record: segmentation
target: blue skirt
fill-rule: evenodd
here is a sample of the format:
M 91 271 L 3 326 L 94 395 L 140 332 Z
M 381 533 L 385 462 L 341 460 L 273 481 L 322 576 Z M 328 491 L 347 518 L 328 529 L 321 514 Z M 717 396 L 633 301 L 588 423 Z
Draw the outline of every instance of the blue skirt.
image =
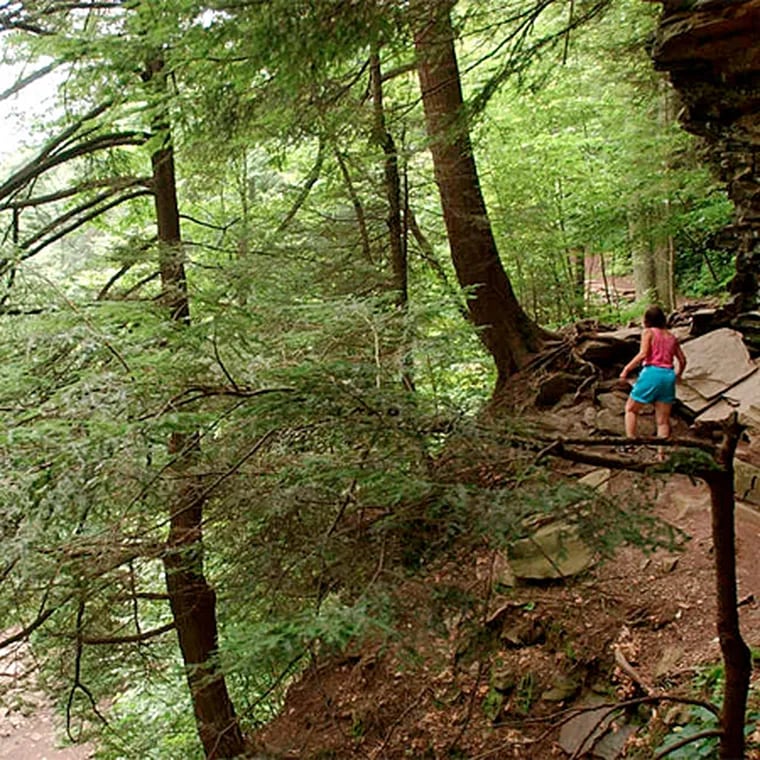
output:
M 629 396 L 635 401 L 644 404 L 659 402 L 671 404 L 675 402 L 676 375 L 674 369 L 654 366 L 644 366 Z

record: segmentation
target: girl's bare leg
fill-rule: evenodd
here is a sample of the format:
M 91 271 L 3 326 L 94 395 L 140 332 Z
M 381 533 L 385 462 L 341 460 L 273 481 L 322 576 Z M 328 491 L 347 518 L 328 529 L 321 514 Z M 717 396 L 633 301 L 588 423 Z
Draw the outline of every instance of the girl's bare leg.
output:
M 669 438 L 671 431 L 670 417 L 671 417 L 672 404 L 661 402 L 655 402 L 654 407 L 658 438 Z M 658 459 L 662 461 L 665 458 L 663 448 L 659 446 L 658 451 Z
M 635 438 L 636 436 L 638 417 L 643 405 L 629 397 L 626 403 L 625 412 L 625 433 L 627 438 Z

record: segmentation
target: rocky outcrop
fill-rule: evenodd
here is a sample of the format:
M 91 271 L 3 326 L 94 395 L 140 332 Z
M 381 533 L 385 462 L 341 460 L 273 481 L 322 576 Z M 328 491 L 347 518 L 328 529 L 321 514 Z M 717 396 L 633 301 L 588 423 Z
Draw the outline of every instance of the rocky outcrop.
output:
M 734 299 L 727 309 L 727 316 L 734 320 L 741 314 L 757 308 L 760 270 L 760 0 L 663 0 L 664 9 L 653 54 L 656 68 L 667 71 L 684 104 L 679 117 L 685 129 L 704 137 L 713 160 L 725 182 L 736 211 L 734 222 L 726 234 L 736 248 L 736 273 L 730 287 Z

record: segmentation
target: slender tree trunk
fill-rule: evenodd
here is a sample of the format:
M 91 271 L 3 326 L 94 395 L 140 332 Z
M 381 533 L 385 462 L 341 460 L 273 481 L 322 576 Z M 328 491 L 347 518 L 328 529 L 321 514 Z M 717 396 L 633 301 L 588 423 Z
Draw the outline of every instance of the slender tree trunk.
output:
M 205 578 L 203 566 L 203 537 L 202 532 L 204 499 L 198 483 L 189 471 L 199 451 L 198 435 L 178 432 L 171 435 L 168 448 L 174 464 L 170 472 L 177 484 L 169 510 L 170 526 L 164 563 L 168 595 L 185 667 L 198 731 L 207 759 L 240 757 L 245 749 L 243 738 L 218 660 L 218 636 L 214 592 Z M 181 238 L 173 155 L 168 125 L 155 124 L 154 131 L 164 139 L 163 145 L 152 155 L 153 181 L 159 247 L 162 299 L 173 321 L 189 324 L 190 314 Z M 161 78 L 162 61 L 155 61 L 149 67 L 146 79 Z
M 671 213 L 671 205 L 668 199 L 657 208 L 654 220 L 655 227 L 654 258 L 655 285 L 658 303 L 668 311 L 672 311 L 675 307 L 674 256 L 674 246 L 673 237 L 666 231 Z M 672 127 L 676 120 L 676 106 L 674 96 L 674 92 L 665 76 L 661 76 L 658 83 L 659 96 L 658 101 L 658 125 L 663 132 Z
M 637 206 L 628 211 L 628 236 L 631 253 L 636 301 L 651 301 L 656 300 L 656 285 L 654 265 L 654 260 L 649 233 L 648 215 L 645 208 L 641 206 Z
M 583 318 L 585 314 L 586 304 L 586 248 L 581 246 L 570 250 L 572 272 L 574 273 L 573 282 L 576 306 L 576 313 L 579 318 Z
M 388 206 L 387 224 L 388 228 L 394 286 L 397 294 L 396 303 L 400 308 L 405 308 L 408 300 L 408 276 L 406 254 L 403 238 L 401 199 L 401 185 L 396 144 L 386 125 L 383 98 L 381 70 L 379 52 L 373 51 L 371 58 L 371 76 L 374 117 L 374 140 L 382 149 L 385 157 L 384 164 L 384 184 Z
M 710 489 L 712 514 L 712 533 L 714 548 L 717 596 L 717 627 L 725 671 L 724 699 L 721 715 L 721 727 L 722 731 L 719 754 L 721 760 L 732 760 L 744 757 L 745 741 L 744 735 L 745 715 L 751 670 L 751 653 L 741 635 L 737 605 L 736 561 L 735 557 L 734 484 L 733 456 L 742 429 L 735 420 L 726 432 L 716 458 L 721 469 L 708 472 L 704 477 Z
M 415 16 L 417 65 L 434 167 L 454 265 L 460 285 L 471 291 L 469 309 L 482 341 L 494 359 L 498 375 L 496 393 L 508 378 L 524 364 L 530 354 L 541 348 L 543 333 L 523 310 L 516 298 L 499 256 L 482 194 L 469 135 L 454 44 L 454 34 L 449 13 L 451 2 L 438 0 L 411 0 L 410 9 Z
M 402 192 L 397 149 L 392 135 L 386 125 L 383 97 L 381 69 L 379 53 L 376 49 L 372 54 L 370 62 L 374 117 L 374 140 L 382 148 L 384 155 L 384 183 L 388 205 L 388 214 L 387 221 L 395 297 L 395 304 L 399 311 L 402 322 L 401 359 L 401 382 L 407 390 L 414 391 L 414 383 L 411 356 L 411 349 L 406 338 L 406 321 L 408 301 L 408 276 L 407 243 L 402 214 Z
M 374 265 L 369 235 L 364 208 L 355 188 L 345 160 L 339 149 L 335 147 L 334 154 L 346 186 L 346 189 L 353 206 L 361 241 L 363 254 L 365 259 L 369 264 Z

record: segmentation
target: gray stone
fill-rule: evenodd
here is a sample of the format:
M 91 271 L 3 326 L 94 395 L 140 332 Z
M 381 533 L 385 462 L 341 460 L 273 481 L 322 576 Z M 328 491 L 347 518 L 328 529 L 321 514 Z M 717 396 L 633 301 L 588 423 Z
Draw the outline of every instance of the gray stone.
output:
M 597 396 L 597 401 L 601 408 L 608 410 L 616 414 L 622 415 L 625 407 L 627 395 L 622 393 L 604 393 Z
M 489 567 L 485 568 L 483 573 L 478 573 L 478 577 L 484 579 L 489 576 L 492 580 L 492 584 L 495 588 L 499 586 L 514 587 L 516 580 L 508 559 L 501 552 L 497 552 L 494 557 Z
M 574 576 L 588 569 L 594 562 L 593 551 L 579 538 L 576 528 L 564 522 L 552 522 L 539 527 L 529 538 L 521 539 L 510 546 L 508 556 L 512 571 L 518 580 L 547 580 Z
M 577 352 L 582 359 L 591 363 L 605 366 L 625 362 L 635 355 L 639 344 L 640 328 L 626 328 L 620 330 L 608 332 L 602 332 L 594 334 L 593 339 L 584 340 L 577 348 Z
M 687 360 L 687 365 L 681 381 L 677 387 L 677 399 L 696 415 L 704 410 L 723 393 L 743 380 L 756 371 L 756 366 L 752 360 L 739 332 L 724 327 L 683 343 L 683 350 Z
M 740 423 L 760 429 L 760 372 L 756 371 L 734 386 L 721 393 L 718 401 L 709 407 L 696 418 L 695 423 L 710 422 L 721 422 L 728 419 L 734 412 L 738 413 Z M 755 366 L 760 366 L 756 361 Z
M 523 620 L 503 630 L 500 636 L 500 640 L 508 647 L 513 648 L 520 648 L 534 645 L 545 641 L 545 632 L 540 620 L 531 619 L 529 620 Z
M 663 653 L 654 671 L 655 679 L 660 679 L 673 672 L 684 653 L 681 647 L 674 645 L 666 648 Z
M 584 409 L 583 416 L 583 422 L 587 427 L 594 428 L 596 427 L 596 419 L 597 411 L 593 406 L 589 406 Z
M 574 697 L 580 689 L 581 683 L 578 677 L 571 675 L 559 674 L 555 678 L 551 687 L 542 693 L 541 699 L 545 701 L 560 702 Z
M 600 698 L 593 698 L 585 702 L 580 703 L 578 707 L 589 708 L 564 723 L 560 731 L 559 742 L 560 747 L 569 755 L 579 757 L 590 751 L 595 742 L 610 724 L 614 711 L 604 707 L 593 709 L 593 705 L 604 701 Z
M 613 723 L 616 712 L 604 707 L 593 709 L 594 705 L 605 701 L 602 697 L 591 696 L 578 706 L 590 708 L 564 723 L 560 731 L 559 745 L 569 755 L 575 757 L 595 758 L 602 760 L 617 760 L 622 757 L 624 748 L 630 736 L 637 731 L 634 726 L 626 725 L 618 726 L 617 722 Z
M 625 725 L 616 730 L 609 730 L 595 745 L 593 749 L 593 757 L 602 760 L 617 760 L 624 757 L 624 750 L 629 738 L 638 731 L 633 725 Z
M 501 693 L 509 693 L 514 689 L 518 682 L 518 678 L 514 671 L 508 668 L 503 668 L 493 672 L 491 678 L 491 685 L 493 689 Z
M 585 475 L 578 480 L 578 484 L 595 490 L 601 493 L 607 492 L 611 475 L 611 470 L 604 468 L 606 469 L 597 469 Z
M 607 409 L 602 409 L 597 412 L 595 422 L 595 428 L 600 432 L 615 435 L 622 435 L 624 432 L 624 418 L 622 413 L 614 413 Z
M 754 465 L 739 459 L 735 459 L 734 464 L 734 489 L 736 498 L 754 505 L 760 505 L 760 469 Z

